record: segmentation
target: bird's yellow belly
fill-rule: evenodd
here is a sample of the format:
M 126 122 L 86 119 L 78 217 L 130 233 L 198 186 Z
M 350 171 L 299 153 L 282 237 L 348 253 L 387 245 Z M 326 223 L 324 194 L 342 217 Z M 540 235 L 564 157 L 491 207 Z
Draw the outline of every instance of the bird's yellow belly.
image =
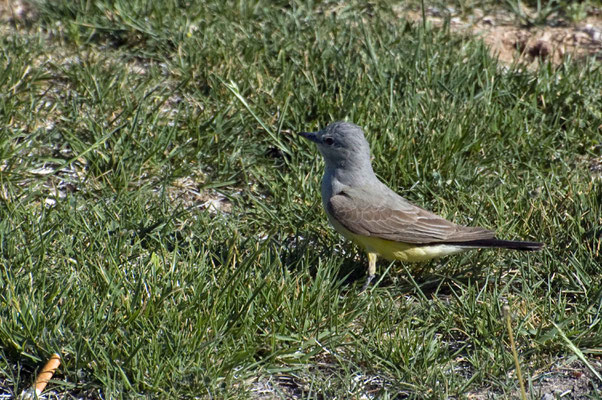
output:
M 465 251 L 466 249 L 458 246 L 442 245 L 437 245 L 419 246 L 407 243 L 397 242 L 371 237 L 363 237 L 358 235 L 354 235 L 353 241 L 368 252 L 373 252 L 386 259 L 391 260 L 398 260 L 406 262 L 421 262 L 430 260 L 434 258 L 440 257 Z
M 352 233 L 335 221 L 331 220 L 335 229 L 348 239 L 352 241 L 369 253 L 375 253 L 382 257 L 391 261 L 396 260 L 407 262 L 421 262 L 448 255 L 466 251 L 467 248 L 459 246 L 440 244 L 442 245 L 418 245 L 387 240 L 374 237 L 364 236 Z

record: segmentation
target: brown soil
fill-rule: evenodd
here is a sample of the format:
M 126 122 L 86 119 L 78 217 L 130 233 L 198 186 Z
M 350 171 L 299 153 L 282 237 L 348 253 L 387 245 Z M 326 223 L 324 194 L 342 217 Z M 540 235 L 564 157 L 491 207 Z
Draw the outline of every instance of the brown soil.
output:
M 568 56 L 578 59 L 593 57 L 598 60 L 602 60 L 602 10 L 593 8 L 587 9 L 587 16 L 578 22 L 570 23 L 559 17 L 550 19 L 546 25 L 529 27 L 521 25 L 514 14 L 505 9 L 490 10 L 486 12 L 480 9 L 475 9 L 471 15 L 463 16 L 453 16 L 454 10 L 429 7 L 426 11 L 427 22 L 435 26 L 443 26 L 447 20 L 452 32 L 480 37 L 490 49 L 492 54 L 503 63 L 508 65 L 517 62 L 524 64 L 530 69 L 536 68 L 540 61 L 549 61 L 555 64 L 561 64 Z M 408 9 L 397 9 L 399 16 L 415 22 L 422 22 L 422 12 Z M 531 11 L 525 9 L 525 15 L 533 15 Z

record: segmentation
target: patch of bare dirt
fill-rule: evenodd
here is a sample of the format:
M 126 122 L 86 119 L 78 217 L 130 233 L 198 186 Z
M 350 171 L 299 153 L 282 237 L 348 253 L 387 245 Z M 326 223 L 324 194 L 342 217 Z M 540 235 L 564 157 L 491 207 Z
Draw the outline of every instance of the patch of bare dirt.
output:
M 575 400 L 581 400 L 592 399 L 591 395 L 602 388 L 602 385 L 587 367 L 579 361 L 567 362 L 559 360 L 555 365 L 544 371 L 539 371 L 531 376 L 530 380 L 530 384 L 525 381 L 531 394 L 533 399 L 550 400 L 558 399 Z M 500 393 L 494 393 L 484 388 L 467 394 L 467 399 L 478 400 L 483 400 L 505 397 Z M 599 362 L 591 362 L 596 370 L 602 370 L 602 364 Z M 512 394 L 511 398 L 520 398 L 520 394 L 518 390 Z M 514 370 L 510 372 L 514 375 Z
M 202 171 L 194 169 L 189 176 L 183 177 L 178 179 L 166 188 L 168 195 L 172 202 L 179 204 L 185 207 L 197 207 L 203 209 L 207 209 L 211 214 L 223 213 L 228 214 L 232 212 L 232 205 L 229 199 L 222 194 L 212 189 L 206 190 L 198 188 L 206 181 L 206 176 Z
M 490 49 L 492 55 L 497 58 L 503 63 L 508 65 L 516 62 L 527 65 L 530 69 L 537 68 L 540 60 L 549 61 L 556 65 L 562 63 L 567 56 L 578 59 L 592 57 L 602 61 L 602 10 L 594 8 L 587 9 L 587 16 L 583 19 L 576 23 L 571 23 L 559 18 L 550 20 L 546 25 L 528 27 L 519 25 L 516 15 L 505 9 L 488 10 L 476 9 L 472 14 L 464 16 L 454 16 L 456 10 L 450 7 L 443 9 L 435 7 L 430 7 L 425 10 L 427 23 L 437 26 L 442 26 L 448 22 L 452 32 L 480 37 Z M 422 22 L 422 13 L 418 10 L 400 9 L 396 10 L 400 16 L 415 22 Z M 526 9 L 524 14 L 532 16 L 533 12 Z
M 14 25 L 20 23 L 25 24 L 29 24 L 37 19 L 37 10 L 29 2 L 22 0 L 0 0 L 0 25 L 4 25 L 8 23 Z
M 532 399 L 551 400 L 559 399 L 570 400 L 590 400 L 593 393 L 602 390 L 602 384 L 586 366 L 580 361 L 557 359 L 551 367 L 533 372 L 525 377 L 528 391 Z M 324 362 L 318 362 L 314 368 L 307 371 L 290 374 L 279 374 L 268 376 L 258 377 L 245 382 L 250 386 L 252 394 L 251 398 L 255 400 L 296 399 L 307 397 L 307 393 L 311 393 L 312 387 L 311 382 L 321 379 L 327 380 L 330 375 L 338 375 L 336 363 L 328 362 L 326 357 Z M 378 398 L 384 388 L 394 389 L 394 384 L 378 376 L 366 376 L 358 374 L 352 377 L 353 383 L 350 387 L 349 398 L 366 400 Z M 505 393 L 486 387 L 477 388 L 459 397 L 450 397 L 450 400 L 462 398 L 478 400 L 505 399 L 509 398 L 516 399 L 520 398 L 517 380 L 516 385 L 517 389 L 511 393 Z M 602 361 L 592 359 L 590 363 L 597 371 L 602 372 Z M 509 370 L 508 375 L 511 380 L 516 378 L 514 370 Z M 469 378 L 472 373 L 469 366 L 465 372 Z

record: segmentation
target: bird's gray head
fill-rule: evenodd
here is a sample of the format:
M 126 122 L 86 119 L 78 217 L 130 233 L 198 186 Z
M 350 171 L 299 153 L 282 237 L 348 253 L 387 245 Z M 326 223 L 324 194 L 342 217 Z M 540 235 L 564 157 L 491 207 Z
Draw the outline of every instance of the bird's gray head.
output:
M 357 168 L 366 168 L 366 164 L 371 170 L 370 161 L 370 149 L 367 141 L 361 128 L 355 124 L 339 121 L 331 124 L 322 130 L 317 132 L 304 132 L 298 133 L 303 137 L 317 144 L 319 151 L 324 157 L 327 168 L 342 168 L 346 169 Z

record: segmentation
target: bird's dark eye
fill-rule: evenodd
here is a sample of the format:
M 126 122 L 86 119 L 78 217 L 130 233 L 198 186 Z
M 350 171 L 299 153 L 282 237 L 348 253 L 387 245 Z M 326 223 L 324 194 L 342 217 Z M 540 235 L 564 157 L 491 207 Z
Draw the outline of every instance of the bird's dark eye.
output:
M 324 143 L 328 145 L 330 145 L 334 144 L 334 139 L 330 138 L 332 137 L 328 137 L 324 139 Z

